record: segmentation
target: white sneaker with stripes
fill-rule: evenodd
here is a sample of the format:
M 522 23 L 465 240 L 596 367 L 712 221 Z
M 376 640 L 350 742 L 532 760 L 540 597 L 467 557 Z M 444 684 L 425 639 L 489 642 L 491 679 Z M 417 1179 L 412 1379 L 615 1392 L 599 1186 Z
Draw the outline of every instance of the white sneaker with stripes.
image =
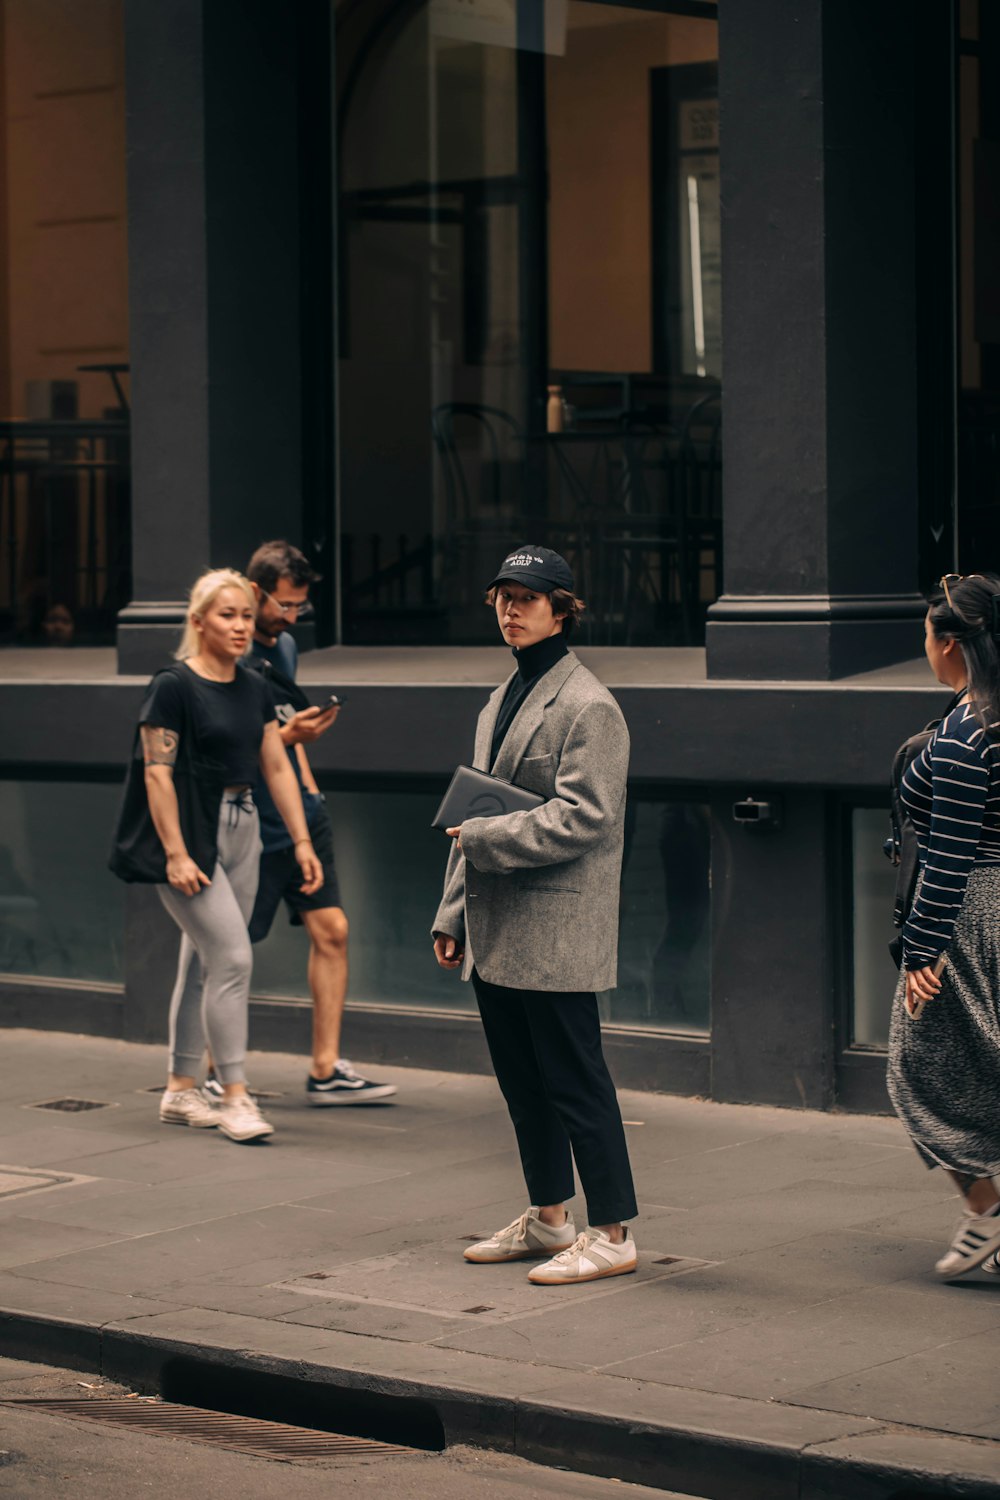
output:
M 625 1238 L 621 1244 L 613 1243 L 605 1231 L 589 1227 L 580 1233 L 572 1245 L 542 1265 L 530 1270 L 528 1279 L 536 1285 L 558 1285 L 584 1282 L 607 1277 L 631 1273 L 637 1269 L 637 1252 L 635 1242 L 627 1228 L 624 1232 Z
M 944 1280 L 954 1279 L 983 1265 L 1000 1247 L 1000 1215 L 989 1214 L 985 1215 L 964 1215 L 947 1252 L 936 1264 L 935 1271 Z
M 488 1238 L 470 1245 L 463 1253 L 465 1261 L 481 1264 L 494 1264 L 523 1259 L 551 1257 L 554 1253 L 572 1246 L 576 1236 L 575 1224 L 568 1210 L 565 1223 L 557 1227 L 547 1225 L 540 1219 L 538 1206 L 532 1205 L 517 1219 Z

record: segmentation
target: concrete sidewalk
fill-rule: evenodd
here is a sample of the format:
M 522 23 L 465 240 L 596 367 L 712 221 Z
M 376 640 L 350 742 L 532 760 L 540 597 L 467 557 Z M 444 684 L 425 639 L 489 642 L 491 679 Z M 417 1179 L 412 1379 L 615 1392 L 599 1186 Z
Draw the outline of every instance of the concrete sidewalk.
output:
M 1000 1411 L 994 1371 L 1000 1354 L 1000 1281 L 978 1275 L 952 1287 L 935 1284 L 931 1266 L 954 1225 L 957 1203 L 944 1177 L 923 1170 L 895 1121 L 720 1105 L 634 1093 L 622 1095 L 640 1202 L 638 1274 L 563 1290 L 530 1286 L 524 1266 L 472 1267 L 460 1258 L 465 1241 L 505 1224 L 524 1204 L 511 1131 L 493 1079 L 380 1068 L 401 1090 L 386 1107 L 306 1109 L 301 1059 L 255 1054 L 251 1074 L 278 1132 L 269 1145 L 239 1148 L 216 1133 L 159 1126 L 156 1113 L 163 1049 L 25 1030 L 0 1036 L 0 1355 L 74 1365 L 193 1404 L 224 1404 L 236 1389 L 382 1432 L 505 1448 L 531 1459 L 724 1500 L 859 1500 L 903 1494 L 1000 1495 Z M 70 1115 L 36 1107 L 67 1095 L 108 1106 Z

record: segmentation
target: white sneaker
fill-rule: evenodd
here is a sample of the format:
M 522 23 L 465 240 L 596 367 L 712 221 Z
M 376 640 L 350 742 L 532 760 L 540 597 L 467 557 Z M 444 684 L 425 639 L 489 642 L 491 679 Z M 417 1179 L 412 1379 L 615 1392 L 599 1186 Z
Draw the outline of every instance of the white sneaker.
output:
M 246 1093 L 225 1098 L 216 1110 L 218 1127 L 228 1138 L 239 1143 L 247 1143 L 273 1135 L 274 1128 L 261 1114 L 256 1102 Z
M 198 1089 L 190 1088 L 176 1091 L 165 1090 L 161 1098 L 159 1116 L 161 1122 L 185 1125 L 197 1128 L 214 1128 L 220 1123 L 217 1109 L 207 1101 Z
M 489 1238 L 469 1246 L 464 1252 L 464 1258 L 470 1262 L 492 1264 L 531 1258 L 548 1257 L 572 1244 L 576 1234 L 574 1223 L 568 1212 L 565 1223 L 558 1227 L 549 1226 L 540 1220 L 538 1207 L 533 1205 L 516 1220 Z
M 975 1215 L 967 1214 L 963 1218 L 945 1255 L 937 1261 L 935 1268 L 938 1275 L 945 1280 L 953 1279 L 983 1265 L 1000 1247 L 1000 1214 Z
M 613 1243 L 606 1232 L 588 1226 L 576 1239 L 573 1244 L 544 1264 L 531 1270 L 527 1279 L 537 1285 L 557 1285 L 585 1282 L 601 1278 L 631 1273 L 637 1269 L 637 1252 L 635 1243 L 626 1227 L 624 1241 L 620 1244 Z

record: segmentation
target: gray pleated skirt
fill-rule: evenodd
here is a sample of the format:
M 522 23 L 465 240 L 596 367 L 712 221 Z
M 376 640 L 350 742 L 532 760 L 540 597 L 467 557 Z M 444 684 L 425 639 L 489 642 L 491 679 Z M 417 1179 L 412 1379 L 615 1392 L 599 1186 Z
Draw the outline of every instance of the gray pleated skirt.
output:
M 895 995 L 890 1027 L 887 1083 L 893 1107 L 928 1167 L 942 1166 L 977 1177 L 1000 1176 L 1000 866 L 977 866 L 972 869 L 942 978 L 942 989 L 917 1020 L 908 1017 L 903 1003 L 904 981 L 902 973 Z

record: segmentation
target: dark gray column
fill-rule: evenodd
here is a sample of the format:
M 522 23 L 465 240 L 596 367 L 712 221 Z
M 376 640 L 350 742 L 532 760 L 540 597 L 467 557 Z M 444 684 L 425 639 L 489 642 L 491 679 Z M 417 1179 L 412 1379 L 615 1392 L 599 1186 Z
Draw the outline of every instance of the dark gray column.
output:
M 781 795 L 781 819 L 778 827 L 742 828 L 732 821 L 732 796 L 715 796 L 712 806 L 712 891 L 713 953 L 711 1049 L 711 1096 L 719 1101 L 768 1103 L 780 1106 L 825 1109 L 833 1103 L 835 943 L 832 929 L 835 907 L 829 876 L 835 864 L 822 793 L 787 791 Z M 756 786 L 745 790 L 765 799 L 769 791 Z
M 723 226 L 725 594 L 709 613 L 708 665 L 712 677 L 829 679 L 919 654 L 922 601 L 917 594 L 917 434 L 914 133 L 917 110 L 912 9 L 898 0 L 741 0 L 720 6 L 720 82 Z
M 160 664 L 176 641 L 186 591 L 199 572 L 210 566 L 244 566 L 251 549 L 267 536 L 301 533 L 301 360 L 297 11 L 268 0 L 126 0 L 131 357 L 133 412 L 133 602 L 121 615 L 118 665 L 123 672 L 145 672 Z

